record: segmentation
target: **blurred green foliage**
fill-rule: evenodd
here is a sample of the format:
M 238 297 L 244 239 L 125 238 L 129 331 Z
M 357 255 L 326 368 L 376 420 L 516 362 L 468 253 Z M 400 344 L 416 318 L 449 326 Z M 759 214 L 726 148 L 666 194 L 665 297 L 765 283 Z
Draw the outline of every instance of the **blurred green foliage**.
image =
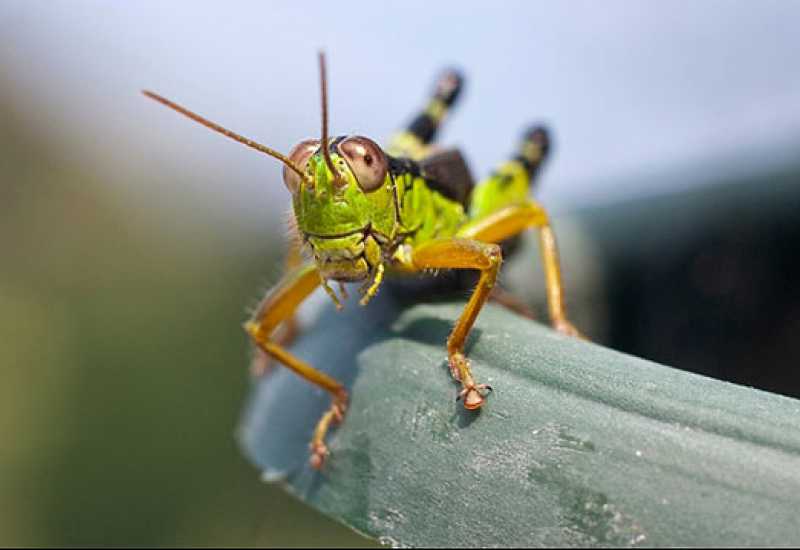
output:
M 178 238 L 169 232 L 173 220 L 153 196 L 153 214 L 142 216 L 142 204 L 128 205 L 119 182 L 100 181 L 89 167 L 76 166 L 23 132 L 11 109 L 0 104 L 0 155 L 3 177 L 0 187 L 0 349 L 0 418 L 4 440 L 0 454 L 0 545 L 156 545 L 304 545 L 327 546 L 372 544 L 297 502 L 277 488 L 260 482 L 258 472 L 243 460 L 233 433 L 248 384 L 248 349 L 240 324 L 269 276 L 277 274 L 281 242 L 263 242 L 231 250 L 222 239 L 237 240 L 235 223 L 225 228 L 225 236 L 188 209 L 179 213 L 194 239 Z

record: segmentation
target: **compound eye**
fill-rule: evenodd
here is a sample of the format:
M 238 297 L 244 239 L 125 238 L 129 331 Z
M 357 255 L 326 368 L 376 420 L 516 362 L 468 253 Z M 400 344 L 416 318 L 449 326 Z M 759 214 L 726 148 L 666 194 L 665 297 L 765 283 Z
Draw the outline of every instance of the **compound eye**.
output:
M 378 189 L 383 183 L 388 170 L 388 161 L 386 156 L 378 145 L 370 139 L 359 136 L 354 136 L 347 138 L 338 144 L 338 149 L 352 171 L 359 185 L 364 192 L 369 192 Z
M 305 171 L 308 160 L 316 151 L 319 147 L 319 140 L 308 139 L 301 142 L 293 148 L 288 156 L 293 164 L 302 171 Z M 283 170 L 283 179 L 286 186 L 292 194 L 297 193 L 300 187 L 301 179 L 299 175 L 293 170 L 284 165 Z

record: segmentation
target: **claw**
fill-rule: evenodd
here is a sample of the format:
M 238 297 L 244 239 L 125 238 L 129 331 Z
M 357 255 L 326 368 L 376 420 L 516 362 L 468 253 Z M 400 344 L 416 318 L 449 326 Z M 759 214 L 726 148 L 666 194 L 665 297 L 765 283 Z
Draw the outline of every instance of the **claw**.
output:
M 347 409 L 348 397 L 347 391 L 341 388 L 335 395 L 330 408 L 323 415 L 320 419 L 317 425 L 311 442 L 309 446 L 311 454 L 309 461 L 312 468 L 319 470 L 323 467 L 325 460 L 329 453 L 328 447 L 325 445 L 324 440 L 331 426 L 342 422 Z
M 475 410 L 480 408 L 485 401 L 485 397 L 481 392 L 481 390 L 492 391 L 491 385 L 483 384 L 476 385 L 465 387 L 459 394 L 456 401 L 464 400 L 464 407 L 469 410 Z
M 318 444 L 311 444 L 311 456 L 309 460 L 311 467 L 316 470 L 320 470 L 323 466 L 325 460 L 329 453 L 327 446 L 323 442 Z
M 559 320 L 553 321 L 553 328 L 557 331 L 568 336 L 569 336 L 585 340 L 587 339 L 573 324 L 565 319 L 561 319 Z
M 333 419 L 337 424 L 342 422 L 344 420 L 344 416 L 346 411 L 346 403 L 337 403 L 333 408 L 333 414 L 334 418 Z

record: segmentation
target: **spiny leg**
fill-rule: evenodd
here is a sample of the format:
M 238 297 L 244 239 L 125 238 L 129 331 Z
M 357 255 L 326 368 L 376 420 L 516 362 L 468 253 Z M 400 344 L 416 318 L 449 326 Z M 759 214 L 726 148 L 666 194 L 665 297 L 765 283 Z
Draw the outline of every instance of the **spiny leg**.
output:
M 316 468 L 321 467 L 328 452 L 324 439 L 331 424 L 342 420 L 347 406 L 348 395 L 343 385 L 335 379 L 297 358 L 271 337 L 275 329 L 283 322 L 291 317 L 300 303 L 320 285 L 320 275 L 314 264 L 301 267 L 286 276 L 265 298 L 253 318 L 243 326 L 259 348 L 264 352 L 303 378 L 329 392 L 332 397 L 332 404 L 317 424 L 311 442 L 311 465 Z
M 476 384 L 464 353 L 464 345 L 477 316 L 487 299 L 495 283 L 502 260 L 500 246 L 469 239 L 448 239 L 429 242 L 412 251 L 410 260 L 412 269 L 419 270 L 434 269 L 475 269 L 480 271 L 480 277 L 477 285 L 447 340 L 448 358 L 451 372 L 455 378 L 461 382 L 463 388 L 459 395 L 459 399 L 463 398 L 465 408 L 470 409 L 477 409 L 484 403 L 483 390 L 492 389 L 484 384 Z
M 572 336 L 583 337 L 579 331 L 568 321 L 565 304 L 560 262 L 555 237 L 546 212 L 542 206 L 528 198 L 524 203 L 505 207 L 498 210 L 466 225 L 459 231 L 458 237 L 476 239 L 480 241 L 497 243 L 517 235 L 528 228 L 539 228 L 540 245 L 545 275 L 549 313 L 552 325 L 558 331 Z
M 393 136 L 386 151 L 393 156 L 406 157 L 416 160 L 420 160 L 429 154 L 439 128 L 447 113 L 457 99 L 463 87 L 463 77 L 457 72 L 453 70 L 447 70 L 440 75 L 437 81 L 434 92 L 426 106 L 413 120 L 407 128 Z

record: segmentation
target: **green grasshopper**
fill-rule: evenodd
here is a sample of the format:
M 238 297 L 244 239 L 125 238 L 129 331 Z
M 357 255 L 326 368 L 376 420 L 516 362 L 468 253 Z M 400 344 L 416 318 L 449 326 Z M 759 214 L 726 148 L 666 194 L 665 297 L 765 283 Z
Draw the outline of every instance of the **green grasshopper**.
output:
M 552 327 L 565 334 L 581 337 L 566 316 L 556 240 L 545 209 L 529 197 L 530 184 L 546 156 L 549 144 L 547 132 L 539 126 L 526 132 L 514 157 L 500 164 L 490 176 L 474 187 L 461 154 L 454 150 L 437 151 L 432 144 L 438 128 L 461 91 L 463 82 L 459 74 L 450 70 L 442 75 L 427 106 L 406 129 L 393 137 L 386 151 L 364 136 L 327 136 L 327 84 L 324 55 L 319 53 L 322 121 L 321 139 L 304 140 L 287 156 L 232 132 L 150 91 L 142 93 L 211 129 L 283 162 L 284 183 L 291 194 L 298 242 L 290 251 L 289 272 L 266 296 L 244 328 L 260 351 L 331 394 L 333 402 L 318 422 L 310 442 L 311 465 L 319 470 L 329 452 L 324 440 L 331 426 L 343 420 L 349 397 L 343 384 L 291 354 L 285 347 L 296 332 L 294 317 L 297 307 L 320 285 L 340 309 L 342 304 L 329 283 L 338 282 L 344 297 L 343 282 L 362 282 L 360 303 L 365 306 L 378 291 L 385 276 L 443 270 L 476 270 L 479 280 L 446 342 L 450 374 L 463 386 L 458 396 L 468 410 L 482 407 L 489 385 L 476 383 L 463 348 L 478 314 L 494 289 L 502 259 L 501 244 L 530 228 L 538 228 Z M 303 261 L 303 249 L 311 261 Z

